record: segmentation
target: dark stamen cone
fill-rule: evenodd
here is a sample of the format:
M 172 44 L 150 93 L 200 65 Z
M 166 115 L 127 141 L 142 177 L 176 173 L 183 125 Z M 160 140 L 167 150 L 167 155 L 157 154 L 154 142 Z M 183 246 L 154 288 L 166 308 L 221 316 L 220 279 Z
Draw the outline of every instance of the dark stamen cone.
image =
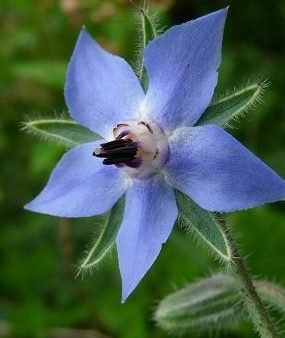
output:
M 125 140 L 121 139 L 119 140 L 115 140 L 107 143 L 101 144 L 101 147 L 105 150 L 114 149 L 119 148 L 126 145 L 126 144 L 131 141 L 129 140 Z
M 116 140 L 101 144 L 101 148 L 97 148 L 93 153 L 93 155 L 99 158 L 104 158 L 103 163 L 107 165 L 116 164 L 125 164 L 129 165 L 134 159 L 135 161 L 138 148 L 137 144 L 131 140 L 120 139 L 116 139 Z
M 114 164 L 118 164 L 122 163 L 125 164 L 131 162 L 133 159 L 133 157 L 127 157 L 123 158 L 124 157 L 120 158 L 106 159 L 103 160 L 103 164 L 108 165 Z

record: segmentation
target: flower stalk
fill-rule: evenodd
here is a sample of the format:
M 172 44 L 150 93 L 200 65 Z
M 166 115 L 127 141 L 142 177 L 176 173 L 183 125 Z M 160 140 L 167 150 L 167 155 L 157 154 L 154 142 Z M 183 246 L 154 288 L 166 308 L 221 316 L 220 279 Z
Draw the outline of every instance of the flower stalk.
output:
M 242 281 L 244 287 L 243 290 L 243 300 L 245 307 L 256 330 L 261 338 L 278 338 L 279 336 L 277 330 L 263 301 L 258 294 L 254 285 L 253 280 L 249 272 L 245 261 L 241 255 L 239 251 L 237 243 L 234 238 L 229 227 L 224 219 L 220 213 L 218 219 L 221 226 L 225 232 L 232 250 L 233 256 L 233 265 L 236 271 L 236 273 Z

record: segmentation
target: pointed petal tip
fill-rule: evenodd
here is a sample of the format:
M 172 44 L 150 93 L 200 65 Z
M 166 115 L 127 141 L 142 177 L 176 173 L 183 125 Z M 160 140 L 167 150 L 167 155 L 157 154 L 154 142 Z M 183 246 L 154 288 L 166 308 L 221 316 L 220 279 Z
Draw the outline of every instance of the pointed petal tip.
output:
M 230 6 L 228 4 L 228 6 L 222 9 L 222 11 L 223 11 L 225 16 L 227 16 L 229 11 Z
M 204 19 L 212 17 L 213 19 L 214 17 L 216 21 L 217 20 L 222 21 L 224 23 L 226 20 L 229 8 L 229 6 L 222 8 L 210 13 L 209 13 L 197 18 L 196 20 Z M 191 22 L 190 20 L 189 22 Z
M 157 258 L 161 250 L 162 244 L 166 241 L 170 234 L 178 214 L 174 190 L 169 186 L 165 182 L 159 175 L 142 182 L 138 180 L 131 186 L 127 192 L 125 211 L 124 218 L 117 237 L 117 245 L 118 257 L 122 286 L 122 304 L 130 296 Z
M 71 116 L 74 120 L 105 138 L 108 138 L 112 129 L 119 121 L 132 119 L 137 116 L 138 107 L 143 100 L 145 95 L 138 79 L 129 64 L 119 56 L 114 55 L 103 48 L 89 33 L 85 26 L 83 26 L 77 39 L 74 50 L 67 68 L 66 81 L 64 89 L 64 95 L 67 106 Z
M 24 210 L 31 212 L 39 213 L 48 215 L 52 215 L 53 217 L 52 213 L 50 213 L 43 208 L 41 204 L 41 200 L 40 196 L 38 196 L 23 206 Z M 56 214 L 55 216 L 57 216 Z
M 84 24 L 81 28 L 79 35 L 79 38 L 84 37 L 94 40 L 93 39 L 91 35 L 87 29 L 87 28 Z
M 125 304 L 126 301 L 129 297 L 136 287 L 135 285 L 135 287 L 130 285 L 128 287 L 124 286 L 123 280 L 122 282 L 122 289 L 121 304 Z
M 209 15 L 220 16 L 225 19 L 226 19 L 229 9 L 229 6 L 222 8 L 216 11 L 209 14 Z
M 24 205 L 23 209 L 30 212 L 38 213 L 46 215 L 55 216 L 63 217 L 65 216 L 55 215 L 51 213 L 50 213 L 42 207 L 40 203 L 38 203 L 39 198 L 38 200 L 37 196 L 35 199 Z
M 232 212 L 240 210 L 245 210 L 266 204 L 284 200 L 285 192 L 285 180 L 281 177 L 233 137 L 221 128 L 215 125 L 207 125 L 207 126 L 182 129 L 177 133 L 181 135 L 176 139 L 177 148 L 174 147 L 173 138 L 170 142 L 170 151 L 178 155 L 175 160 L 170 160 L 167 164 L 166 170 L 171 177 L 171 169 L 175 167 L 172 184 L 177 189 L 182 191 L 195 201 L 199 206 L 206 210 L 213 212 Z M 190 150 L 195 148 L 195 153 Z
M 126 301 L 128 297 L 128 295 L 126 295 L 122 294 L 121 299 L 121 304 L 125 304 Z
M 37 197 L 35 198 L 24 205 L 23 209 L 28 211 L 35 212 L 40 212 L 40 210 L 39 210 L 40 208 L 37 208 L 35 201 L 37 200 Z
M 53 216 L 57 216 L 62 217 L 58 215 L 53 215 L 52 212 L 50 214 L 47 209 L 46 211 L 42 203 L 41 194 L 40 194 L 37 196 L 32 200 L 23 206 L 24 210 L 31 212 L 44 214 Z
M 30 207 L 31 202 L 28 202 L 28 203 L 24 205 L 23 209 L 28 211 L 32 211 Z
M 220 9 L 215 12 L 212 13 L 223 13 L 227 14 L 228 11 L 230 6 L 229 5 Z
M 74 54 L 78 52 L 78 49 L 81 49 L 82 46 L 84 46 L 84 43 L 92 42 L 92 41 L 96 42 L 95 41 L 91 35 L 88 31 L 85 25 L 82 26 L 77 39 L 71 60 L 73 59 Z
M 102 214 L 108 211 L 126 191 L 127 185 L 122 174 L 117 168 L 104 166 L 101 161 L 97 161 L 92 158 L 92 151 L 102 143 L 102 139 L 98 141 L 82 144 L 68 151 L 61 159 L 51 174 L 47 184 L 38 196 L 24 206 L 26 210 L 54 216 L 71 218 L 76 217 L 89 217 Z
M 228 7 L 217 10 L 186 22 L 172 27 L 149 43 L 144 52 L 144 61 L 147 71 L 149 79 L 149 87 L 146 95 L 146 99 L 144 109 L 155 120 L 159 123 L 162 128 L 168 132 L 175 130 L 178 126 L 193 126 L 199 119 L 210 103 L 218 80 L 218 69 L 221 63 L 223 34 L 228 10 Z M 174 110 L 178 114 L 171 114 Z M 172 83 L 171 87 L 168 83 Z

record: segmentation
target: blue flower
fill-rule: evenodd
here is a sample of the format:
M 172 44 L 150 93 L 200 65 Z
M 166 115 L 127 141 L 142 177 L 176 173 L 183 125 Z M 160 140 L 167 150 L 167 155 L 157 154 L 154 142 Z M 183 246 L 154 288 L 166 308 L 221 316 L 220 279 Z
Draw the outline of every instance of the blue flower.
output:
M 149 79 L 149 86 L 146 95 L 131 68 L 124 60 L 105 51 L 92 39 L 86 30 L 82 29 L 68 69 L 65 97 L 71 115 L 76 121 L 102 136 L 102 140 L 80 145 L 65 154 L 54 169 L 45 188 L 25 209 L 63 217 L 85 217 L 105 213 L 126 193 L 126 202 L 124 215 L 117 239 L 120 272 L 122 279 L 122 301 L 128 297 L 151 266 L 159 254 L 162 245 L 170 235 L 178 213 L 174 189 L 182 191 L 203 208 L 211 211 L 226 212 L 248 208 L 285 198 L 285 182 L 265 164 L 224 130 L 214 125 L 194 126 L 210 103 L 218 78 L 217 70 L 221 61 L 221 50 L 223 31 L 228 9 L 223 9 L 192 21 L 171 28 L 164 34 L 150 42 L 145 51 L 144 60 Z

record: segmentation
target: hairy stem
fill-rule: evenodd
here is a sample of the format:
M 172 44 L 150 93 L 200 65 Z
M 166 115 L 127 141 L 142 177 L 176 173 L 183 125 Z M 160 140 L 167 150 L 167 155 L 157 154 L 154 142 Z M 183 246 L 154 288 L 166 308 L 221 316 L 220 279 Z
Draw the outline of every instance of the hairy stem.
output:
M 249 316 L 261 338 L 278 338 L 279 336 L 276 328 L 268 312 L 266 307 L 258 294 L 256 290 L 251 276 L 246 265 L 245 261 L 239 252 L 237 244 L 230 230 L 230 229 L 221 215 L 219 215 L 218 218 L 220 225 L 222 226 L 226 233 L 233 252 L 233 261 L 236 272 L 239 276 L 244 285 L 243 296 L 243 301 L 248 312 Z

